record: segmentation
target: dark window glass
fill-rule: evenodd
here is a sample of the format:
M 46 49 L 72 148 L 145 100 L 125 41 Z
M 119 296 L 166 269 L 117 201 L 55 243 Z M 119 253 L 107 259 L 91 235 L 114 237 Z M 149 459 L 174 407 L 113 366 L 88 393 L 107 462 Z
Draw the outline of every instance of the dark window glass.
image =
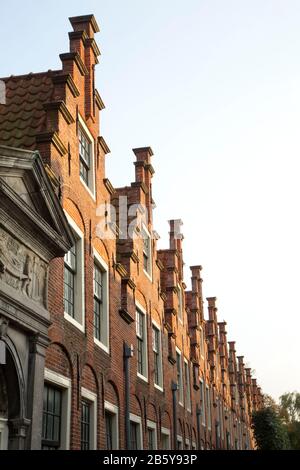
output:
M 131 446 L 131 450 L 138 450 L 139 448 L 139 424 L 134 422 L 131 422 L 130 424 L 130 428 Z
M 105 342 L 104 332 L 105 328 L 104 329 L 103 306 L 103 273 L 97 265 L 94 265 L 94 335 L 96 339 L 100 341 Z
M 113 450 L 113 427 L 114 415 L 107 411 L 105 412 L 106 432 L 106 449 L 109 450 Z
M 145 360 L 144 356 L 145 352 L 144 329 L 144 316 L 141 312 L 137 311 L 136 323 L 137 345 L 137 353 L 138 367 L 138 371 L 141 375 L 145 376 L 146 371 L 145 370 Z
M 75 317 L 75 279 L 77 268 L 77 260 L 76 245 L 74 245 L 69 252 L 65 255 L 64 268 L 64 308 L 65 312 L 73 318 Z
M 43 418 L 42 441 L 42 448 L 45 450 L 54 450 L 60 447 L 61 419 L 61 412 L 62 394 L 61 390 L 55 388 L 45 384 L 44 390 L 43 405 Z
M 80 175 L 84 182 L 88 185 L 89 183 L 89 173 L 90 169 L 91 153 L 91 143 L 81 128 L 79 128 L 79 146 L 80 168 Z
M 148 428 L 148 449 L 150 450 L 154 450 L 155 448 L 155 433 L 153 429 L 152 428 Z
M 90 448 L 90 435 L 91 415 L 91 407 L 90 403 L 84 400 L 82 400 L 81 405 L 81 450 L 89 450 Z

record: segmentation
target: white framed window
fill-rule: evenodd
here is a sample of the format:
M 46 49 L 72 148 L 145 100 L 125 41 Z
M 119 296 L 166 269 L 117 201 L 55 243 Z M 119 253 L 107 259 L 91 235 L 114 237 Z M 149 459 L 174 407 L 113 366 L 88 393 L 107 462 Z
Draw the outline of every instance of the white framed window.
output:
M 181 435 L 177 435 L 177 450 L 183 450 L 183 440 Z
M 197 450 L 197 446 L 195 441 L 192 441 L 192 444 L 191 449 L 193 450 Z
M 161 449 L 164 450 L 170 450 L 171 448 L 170 430 L 166 428 L 162 427 L 161 430 Z
M 206 387 L 206 407 L 207 425 L 208 429 L 211 430 L 211 394 L 210 389 L 207 385 Z
M 163 379 L 162 356 L 162 350 L 161 331 L 158 325 L 153 321 L 152 324 L 152 343 L 154 362 L 154 386 L 162 391 L 163 389 Z
M 187 437 L 185 440 L 185 450 L 190 450 L 190 441 Z
M 181 352 L 177 347 L 176 350 L 176 362 L 177 374 L 178 394 L 178 401 L 181 406 L 183 406 L 183 381 L 182 362 Z
M 157 427 L 155 422 L 148 420 L 147 419 L 147 424 L 148 444 L 148 450 L 156 450 L 157 448 Z
M 206 415 L 205 396 L 205 387 L 204 383 L 202 379 L 200 379 L 200 395 L 201 413 L 201 421 L 203 426 L 206 426 Z
M 44 387 L 43 412 L 42 445 L 42 449 L 47 450 L 61 449 L 62 450 L 69 450 L 70 444 L 70 430 L 71 408 L 71 380 L 68 378 L 45 368 L 44 379 L 45 382 Z
M 202 327 L 200 327 L 200 353 L 202 358 L 204 359 L 205 355 L 205 346 L 204 335 L 204 331 Z
M 94 287 L 94 340 L 96 344 L 108 353 L 109 353 L 109 272 L 108 267 L 104 260 L 99 255 L 95 249 L 94 252 L 94 281 L 93 279 Z
M 70 322 L 83 332 L 85 331 L 85 310 L 84 287 L 85 283 L 84 276 L 84 235 L 70 216 L 65 212 L 66 217 L 71 228 L 75 239 L 75 244 L 68 253 L 64 256 L 64 318 Z
M 131 450 L 143 450 L 143 438 L 142 425 L 142 421 L 140 417 L 136 415 L 132 414 L 130 414 L 130 432 L 131 446 Z
M 82 387 L 81 390 L 81 450 L 97 450 L 97 395 L 94 393 Z
M 148 382 L 148 368 L 147 345 L 147 316 L 145 311 L 140 305 L 136 305 L 136 326 L 137 348 L 137 375 L 144 380 Z
M 78 134 L 79 156 L 80 180 L 93 199 L 95 201 L 95 168 L 94 145 L 94 141 L 93 137 L 84 121 L 78 113 Z
M 183 293 L 182 288 L 179 283 L 177 286 L 177 290 L 178 308 L 178 318 L 181 323 L 183 323 Z
M 187 359 L 184 359 L 184 372 L 185 376 L 186 394 L 186 405 L 187 411 L 191 412 L 191 395 L 190 376 L 190 368 Z
M 104 406 L 105 410 L 105 421 L 106 443 L 106 450 L 119 450 L 119 414 L 118 407 L 106 401 Z
M 149 232 L 145 225 L 142 225 L 141 234 L 143 242 L 143 269 L 146 275 L 152 280 L 152 249 L 151 242 L 152 242 L 150 233 Z

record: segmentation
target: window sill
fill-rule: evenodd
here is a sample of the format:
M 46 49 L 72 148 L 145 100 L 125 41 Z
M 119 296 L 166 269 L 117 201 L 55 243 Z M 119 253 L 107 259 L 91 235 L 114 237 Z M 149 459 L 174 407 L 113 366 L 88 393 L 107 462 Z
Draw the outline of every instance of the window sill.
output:
M 109 348 L 109 347 L 105 345 L 100 341 L 98 339 L 94 338 L 94 341 L 95 345 L 96 345 L 101 349 L 108 354 L 110 353 Z
M 148 378 L 144 376 L 138 372 L 137 373 L 137 377 L 147 383 L 148 383 Z
M 164 392 L 164 389 L 158 385 L 156 384 L 154 384 L 154 388 L 161 392 Z
M 144 268 L 143 271 L 147 278 L 152 282 L 152 275 L 150 275 Z
M 68 314 L 69 313 L 64 312 L 64 319 L 66 320 L 82 332 L 83 332 L 84 334 L 85 330 L 84 326 Z
M 93 200 L 95 203 L 96 201 L 96 197 L 95 195 L 88 186 L 82 178 L 80 176 L 80 181 Z

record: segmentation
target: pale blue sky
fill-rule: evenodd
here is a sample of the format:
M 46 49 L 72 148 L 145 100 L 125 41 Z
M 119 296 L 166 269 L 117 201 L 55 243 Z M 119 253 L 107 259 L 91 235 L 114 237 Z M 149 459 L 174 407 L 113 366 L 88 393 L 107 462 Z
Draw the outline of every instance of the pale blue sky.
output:
M 133 178 L 132 147 L 151 145 L 155 153 L 153 164 L 156 170 L 154 182 L 155 226 L 162 237 L 161 246 L 167 244 L 168 218 L 183 218 L 185 265 L 202 264 L 205 295 L 218 297 L 219 319 L 228 321 L 228 339 L 237 341 L 237 351 L 255 371 L 264 391 L 277 397 L 287 390 L 300 389 L 300 325 L 299 274 L 300 258 L 299 189 L 300 155 L 299 129 L 300 121 L 300 2 L 296 0 L 186 0 L 154 0 L 56 1 L 18 1 L 1 4 L 0 76 L 60 68 L 59 54 L 68 48 L 69 15 L 94 13 L 102 29 L 96 39 L 103 53 L 97 71 L 97 86 L 107 108 L 102 114 L 101 131 L 112 151 L 107 163 L 107 174 L 115 186 L 128 184 Z

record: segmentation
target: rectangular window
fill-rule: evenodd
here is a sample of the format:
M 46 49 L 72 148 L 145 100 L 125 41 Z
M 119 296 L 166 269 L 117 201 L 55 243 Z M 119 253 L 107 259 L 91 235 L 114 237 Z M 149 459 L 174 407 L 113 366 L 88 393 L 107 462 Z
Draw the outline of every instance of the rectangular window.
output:
M 147 423 L 148 441 L 148 449 L 151 450 L 156 450 L 157 448 L 157 439 L 156 424 L 153 422 L 148 420 Z
M 85 122 L 78 113 L 78 139 L 79 161 L 79 167 L 80 179 L 83 184 L 91 196 L 95 201 L 95 169 L 94 146 L 94 139 Z
M 205 349 L 204 332 L 202 326 L 200 329 L 200 353 L 203 359 L 205 356 Z
M 205 426 L 206 424 L 206 415 L 205 398 L 205 393 L 204 389 L 205 389 L 203 381 L 200 378 L 200 395 L 201 413 L 202 425 Z
M 131 450 L 141 450 L 143 449 L 142 440 L 142 429 L 141 420 L 138 416 L 132 415 L 130 415 L 130 432 L 131 446 Z
M 210 390 L 208 386 L 206 386 L 206 405 L 207 423 L 208 429 L 211 430 L 211 397 Z
M 79 142 L 79 146 L 80 168 L 80 176 L 87 186 L 89 186 L 89 173 L 91 169 L 91 142 L 88 138 L 86 134 L 81 127 L 80 125 L 78 130 Z
M 178 391 L 179 397 L 178 396 L 179 404 L 183 406 L 183 382 L 182 369 L 181 352 L 178 350 L 176 350 L 176 357 L 177 377 Z
M 75 244 L 64 257 L 64 317 L 82 331 L 84 331 L 85 308 L 84 297 L 84 238 L 83 234 L 72 219 L 71 219 L 66 212 L 66 216 L 73 233 L 74 239 L 76 240 Z
M 146 273 L 151 277 L 152 276 L 152 272 L 151 247 L 151 237 L 146 227 L 142 227 L 141 234 L 142 234 L 143 244 L 143 268 Z
M 64 261 L 64 311 L 73 318 L 75 317 L 75 282 L 77 269 L 77 265 L 76 258 L 77 258 L 76 243 L 65 256 Z
M 170 430 L 165 428 L 162 428 L 161 431 L 161 449 L 164 450 L 170 450 L 171 447 L 170 442 Z
M 118 450 L 119 446 L 118 441 L 118 409 L 115 405 L 105 402 L 105 415 L 106 447 L 107 450 Z
M 108 267 L 95 250 L 94 251 L 94 321 L 94 335 L 95 343 L 107 352 L 109 352 L 109 303 L 108 294 L 109 290 L 108 285 Z
M 153 352 L 154 358 L 154 383 L 157 387 L 162 388 L 163 388 L 162 366 L 162 360 L 161 339 L 161 332 L 159 328 L 157 328 L 153 323 L 152 328 Z
M 190 450 L 190 440 L 189 439 L 185 439 L 185 450 Z
M 43 411 L 43 419 L 42 442 L 42 450 L 50 450 L 59 449 L 61 446 L 60 440 L 61 438 L 61 428 L 62 406 L 62 391 L 50 385 L 46 384 L 44 388 Z
M 90 450 L 90 437 L 91 417 L 91 406 L 89 402 L 85 400 L 82 400 L 81 403 L 81 450 Z
M 178 307 L 178 318 L 180 321 L 181 323 L 183 320 L 183 295 L 182 288 L 178 283 L 177 289 Z
M 183 448 L 183 442 L 182 437 L 178 435 L 177 438 L 177 450 L 182 450 Z
M 188 361 L 185 358 L 184 360 L 184 366 L 185 376 L 186 394 L 186 407 L 188 411 L 191 411 L 191 396 L 190 377 L 190 370 Z
M 43 416 L 42 439 L 42 448 L 51 450 L 56 449 L 68 450 L 70 443 L 70 430 L 71 408 L 71 379 L 56 373 L 48 369 L 45 369 L 44 377 L 45 381 L 44 387 L 43 406 Z
M 137 367 L 138 375 L 143 378 L 147 379 L 148 375 L 147 358 L 147 339 L 146 332 L 147 334 L 146 325 L 146 314 L 137 308 L 136 317 L 136 325 L 137 347 Z

